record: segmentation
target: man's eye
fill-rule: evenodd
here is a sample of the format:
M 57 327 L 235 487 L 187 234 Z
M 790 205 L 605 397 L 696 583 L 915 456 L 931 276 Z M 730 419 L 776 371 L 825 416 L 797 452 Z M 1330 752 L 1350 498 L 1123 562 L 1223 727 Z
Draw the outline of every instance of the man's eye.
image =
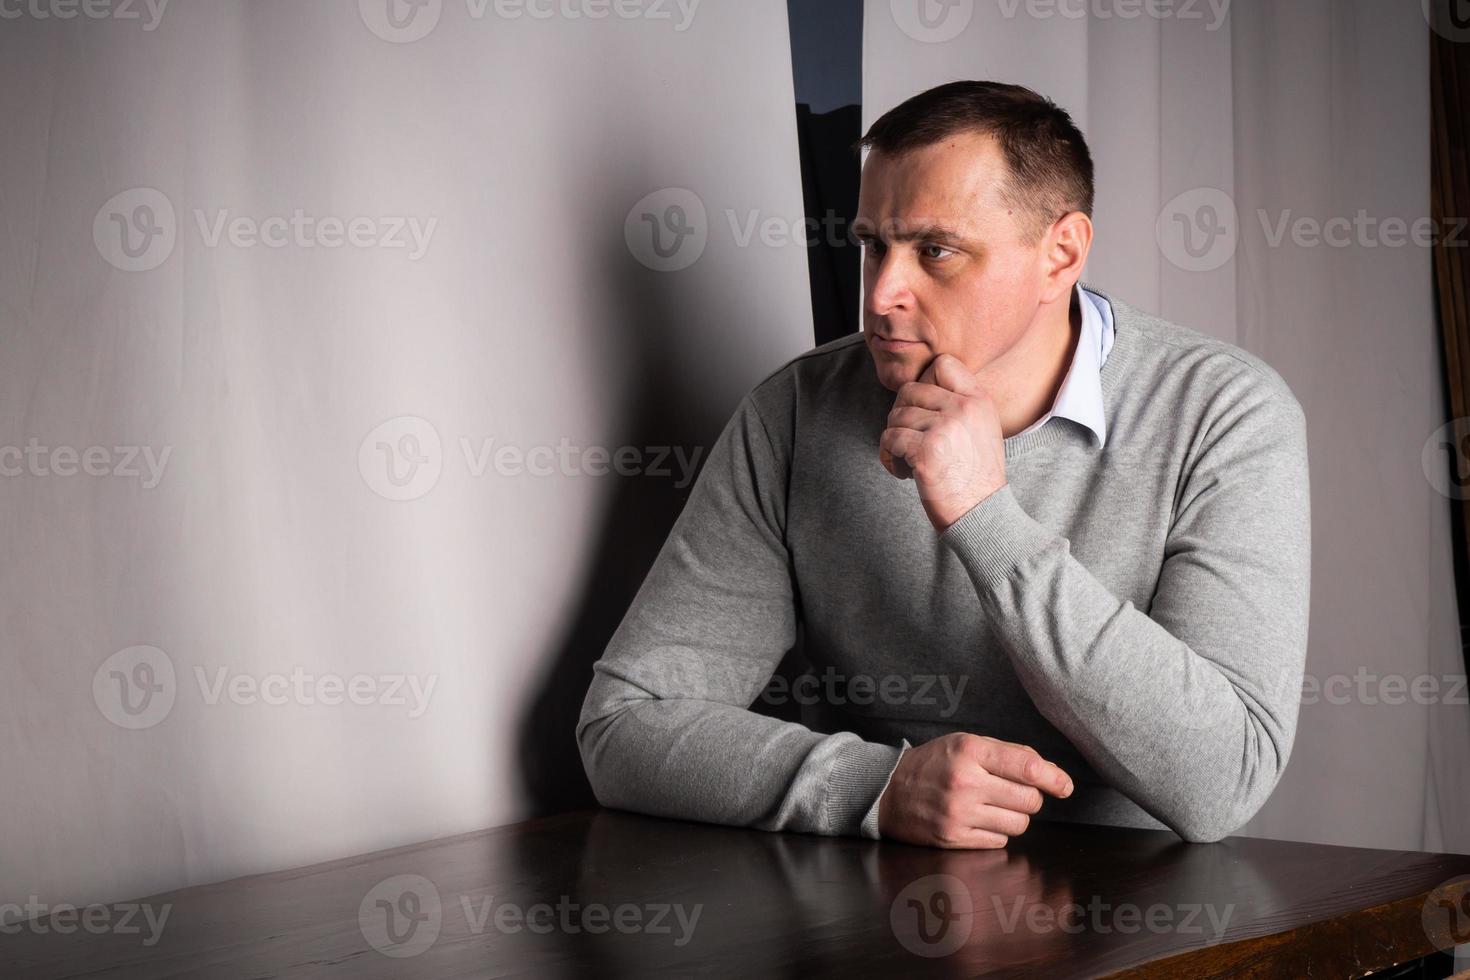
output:
M 925 258 L 929 259 L 940 260 L 953 253 L 949 250 L 936 244 L 926 244 L 921 247 L 921 252 Z

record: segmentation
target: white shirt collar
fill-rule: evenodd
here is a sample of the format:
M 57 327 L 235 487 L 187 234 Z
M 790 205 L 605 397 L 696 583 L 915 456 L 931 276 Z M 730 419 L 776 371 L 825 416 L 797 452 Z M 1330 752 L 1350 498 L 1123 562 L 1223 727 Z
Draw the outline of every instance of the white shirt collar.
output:
M 1096 445 L 1100 448 L 1106 444 L 1106 423 L 1101 382 L 1101 369 L 1111 349 L 1114 335 L 1113 311 L 1106 299 L 1078 284 L 1074 289 L 1082 314 L 1079 340 L 1068 372 L 1049 411 L 1018 435 L 1035 431 L 1055 417 L 1067 418 L 1088 428 L 1096 438 Z

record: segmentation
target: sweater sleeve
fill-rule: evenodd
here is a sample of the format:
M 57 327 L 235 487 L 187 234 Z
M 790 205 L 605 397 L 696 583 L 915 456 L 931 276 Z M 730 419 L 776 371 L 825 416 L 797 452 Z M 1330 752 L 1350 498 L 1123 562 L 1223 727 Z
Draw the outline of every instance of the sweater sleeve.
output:
M 746 396 L 714 444 L 685 506 L 595 670 L 576 731 L 582 758 L 596 796 L 603 805 L 651 814 L 763 829 L 878 838 L 876 804 L 897 764 L 902 748 L 867 742 L 850 733 L 824 734 L 748 711 L 795 640 L 797 620 L 791 562 L 783 534 L 789 451 L 773 441 L 750 395 Z
M 1310 558 L 1310 523 L 1305 421 L 1299 404 L 1279 379 L 1217 400 L 1226 405 L 1197 438 L 1184 465 L 1157 585 L 1148 614 L 1117 598 L 1071 555 L 1069 542 L 1026 514 L 1008 483 L 940 534 L 964 565 L 1021 681 L 1039 709 L 1110 783 L 1189 841 L 1215 841 L 1234 831 L 1260 809 L 1285 768 L 1295 732 L 1307 641 Z

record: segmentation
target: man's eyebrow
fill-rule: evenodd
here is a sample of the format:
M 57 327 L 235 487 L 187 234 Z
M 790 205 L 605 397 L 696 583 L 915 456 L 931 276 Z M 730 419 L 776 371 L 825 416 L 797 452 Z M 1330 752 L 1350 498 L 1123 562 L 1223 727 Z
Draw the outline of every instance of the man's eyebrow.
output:
M 889 224 L 886 229 L 887 233 L 880 237 L 886 242 L 903 242 L 922 241 L 943 244 L 963 245 L 970 243 L 967 238 L 955 231 L 936 224 L 921 224 L 905 227 Z M 874 222 L 859 220 L 854 223 L 853 234 L 860 239 L 869 239 L 879 237 L 875 232 Z

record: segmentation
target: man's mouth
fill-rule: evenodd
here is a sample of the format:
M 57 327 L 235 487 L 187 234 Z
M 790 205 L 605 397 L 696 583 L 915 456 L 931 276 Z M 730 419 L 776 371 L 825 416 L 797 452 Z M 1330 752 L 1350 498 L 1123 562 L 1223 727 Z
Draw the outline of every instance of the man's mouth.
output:
M 907 351 L 922 346 L 922 342 L 918 341 L 886 338 L 876 334 L 872 338 L 872 344 L 875 349 L 885 352 L 896 353 Z

